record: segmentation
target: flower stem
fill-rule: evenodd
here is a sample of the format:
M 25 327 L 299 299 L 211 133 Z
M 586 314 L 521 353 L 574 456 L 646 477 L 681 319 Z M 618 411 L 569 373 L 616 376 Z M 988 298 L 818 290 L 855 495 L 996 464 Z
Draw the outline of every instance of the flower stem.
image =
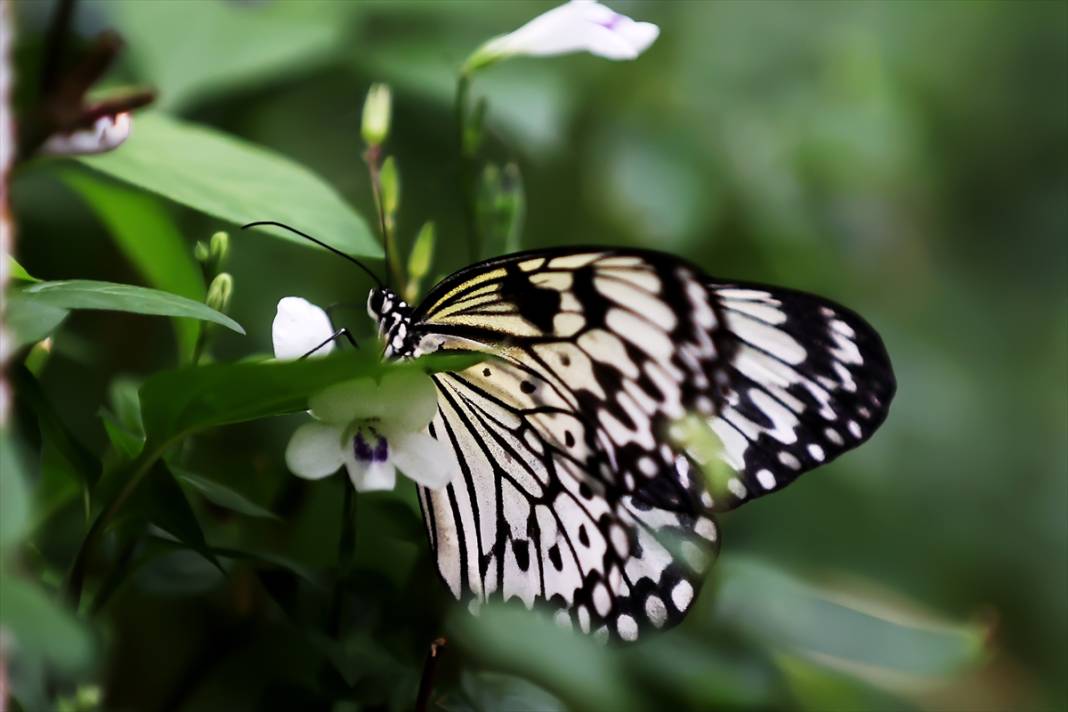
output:
M 340 631 L 343 597 L 346 581 L 354 559 L 356 539 L 356 496 L 354 487 L 346 481 L 343 485 L 344 492 L 339 530 L 337 576 L 330 609 L 329 620 L 329 633 L 335 637 Z
M 418 712 L 426 712 L 432 692 L 434 677 L 441 651 L 447 643 L 446 638 L 442 637 L 432 640 L 424 665 L 414 709 Z
M 470 75 L 466 72 L 461 72 L 457 82 L 455 101 L 455 113 L 457 128 L 457 146 L 460 160 L 459 169 L 459 178 L 463 196 L 463 210 L 468 233 L 469 255 L 472 262 L 478 261 L 482 255 L 481 237 L 477 217 L 477 191 L 474 159 L 467 137 L 469 129 L 467 124 L 469 115 L 468 104 L 470 85 Z
M 398 260 L 395 242 L 393 219 L 387 215 L 383 199 L 381 183 L 381 168 L 383 159 L 381 146 L 374 145 L 367 148 L 363 157 L 368 167 L 370 182 L 378 220 L 378 225 L 385 253 L 387 275 L 391 276 L 399 293 L 404 293 L 404 274 L 400 267 Z

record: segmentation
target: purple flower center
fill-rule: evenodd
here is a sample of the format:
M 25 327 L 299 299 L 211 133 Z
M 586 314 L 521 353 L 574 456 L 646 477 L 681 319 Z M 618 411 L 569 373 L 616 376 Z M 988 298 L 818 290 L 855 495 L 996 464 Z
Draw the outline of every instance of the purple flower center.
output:
M 355 435 L 353 439 L 354 456 L 360 461 L 366 463 L 383 463 L 388 459 L 389 453 L 388 441 L 373 430 L 366 433 L 361 429 Z
M 609 30 L 614 30 L 619 24 L 623 17 L 622 15 L 618 14 L 613 14 L 608 20 L 598 23 L 603 27 Z

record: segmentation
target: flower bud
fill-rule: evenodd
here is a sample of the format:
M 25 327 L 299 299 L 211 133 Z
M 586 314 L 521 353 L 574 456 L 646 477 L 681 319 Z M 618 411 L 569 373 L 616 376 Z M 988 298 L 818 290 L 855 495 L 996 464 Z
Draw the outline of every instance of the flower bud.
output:
M 382 209 L 388 220 L 392 220 L 399 206 L 400 196 L 400 179 L 394 158 L 390 156 L 385 159 L 382 165 L 379 177 L 381 193 Z
M 233 279 L 230 274 L 224 272 L 217 275 L 212 281 L 209 286 L 206 299 L 206 304 L 211 308 L 221 313 L 226 313 L 229 306 L 233 290 Z
M 391 93 L 388 85 L 375 83 L 370 87 L 363 108 L 361 133 L 365 143 L 370 147 L 380 146 L 387 139 L 390 127 L 391 115 Z
M 210 248 L 204 241 L 197 241 L 194 248 L 194 256 L 197 261 L 203 264 L 208 262 L 210 258 Z
M 221 270 L 228 256 L 230 247 L 228 233 L 224 231 L 218 231 L 212 235 L 210 242 L 209 255 L 212 265 L 215 270 Z

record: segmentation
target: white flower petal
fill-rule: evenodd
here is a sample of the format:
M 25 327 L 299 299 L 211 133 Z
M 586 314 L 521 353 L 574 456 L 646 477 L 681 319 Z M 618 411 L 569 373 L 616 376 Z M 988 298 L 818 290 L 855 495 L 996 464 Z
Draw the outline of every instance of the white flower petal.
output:
M 52 134 L 40 150 L 45 154 L 65 156 L 98 154 L 112 150 L 126 141 L 132 130 L 132 117 L 127 111 L 113 115 L 105 115 L 97 118 L 92 126 L 67 133 Z
M 476 52 L 476 57 L 501 58 L 517 55 L 548 56 L 584 51 L 613 60 L 634 59 L 649 47 L 659 34 L 659 28 L 652 23 L 638 22 L 592 0 L 573 0 L 535 18 L 511 33 L 492 39 Z
M 392 461 L 402 470 L 404 474 L 421 485 L 434 490 L 444 489 L 459 473 L 459 467 L 452 448 L 421 432 L 408 432 L 406 433 L 393 433 L 388 436 Z
M 354 487 L 358 492 L 391 490 L 395 487 L 396 479 L 396 468 L 392 461 L 388 460 L 384 462 L 366 462 L 351 458 L 347 458 L 345 464 Z
M 381 417 L 386 407 L 385 399 L 379 385 L 372 378 L 360 378 L 334 385 L 309 398 L 309 407 L 312 415 L 323 422 L 346 425 L 356 420 L 363 420 Z
M 385 427 L 392 430 L 421 431 L 428 425 L 437 411 L 437 390 L 431 378 L 423 372 L 409 369 L 391 372 L 384 376 L 381 383 L 380 397 L 382 408 L 380 416 Z
M 334 331 L 328 316 L 324 310 L 302 298 L 296 297 L 286 297 L 278 302 L 277 312 L 272 325 L 272 336 L 275 358 L 283 360 L 293 360 L 301 357 L 315 349 L 313 356 L 322 356 L 331 352 L 335 347 L 334 341 L 330 341 L 316 349 L 333 335 Z
M 336 427 L 320 423 L 307 423 L 296 430 L 287 445 L 285 457 L 288 468 L 297 476 L 307 479 L 320 479 L 337 471 L 345 461 L 345 455 L 341 443 L 342 431 Z

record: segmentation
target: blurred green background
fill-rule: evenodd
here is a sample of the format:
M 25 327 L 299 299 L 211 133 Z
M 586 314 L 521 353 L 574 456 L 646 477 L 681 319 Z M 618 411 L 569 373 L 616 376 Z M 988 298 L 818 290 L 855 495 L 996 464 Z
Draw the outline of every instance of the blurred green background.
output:
M 723 551 L 692 614 L 680 628 L 623 651 L 600 648 L 500 610 L 477 619 L 453 612 L 433 569 L 407 480 L 396 493 L 358 497 L 356 569 L 347 573 L 340 634 L 327 633 L 343 478 L 307 484 L 286 473 L 281 453 L 298 417 L 211 430 L 186 445 L 189 471 L 274 513 L 251 516 L 186 487 L 209 544 L 256 554 L 225 559 L 225 578 L 195 553 L 159 540 L 138 550 L 137 565 L 99 613 L 36 621 L 29 627 L 67 652 L 11 658 L 14 689 L 24 706 L 91 708 L 98 687 L 104 709 L 410 709 L 430 640 L 448 634 L 429 709 L 768 709 L 1066 709 L 1068 656 L 1068 247 L 1068 5 L 1057 2 L 615 2 L 612 9 L 661 26 L 660 39 L 635 62 L 615 63 L 589 56 L 510 60 L 477 75 L 471 93 L 488 100 L 486 159 L 518 163 L 526 190 L 523 247 L 595 243 L 657 247 L 688 258 L 717 276 L 774 283 L 824 294 L 859 311 L 883 334 L 900 387 L 890 418 L 873 441 L 787 490 L 721 517 Z M 437 275 L 467 265 L 452 101 L 458 65 L 484 39 L 513 29 L 553 4 L 518 2 L 116 2 L 80 2 L 75 27 L 82 38 L 114 27 L 128 45 L 107 84 L 149 84 L 160 92 L 155 110 L 218 128 L 288 157 L 324 179 L 371 225 L 374 213 L 359 134 L 361 104 L 370 82 L 385 81 L 394 89 L 394 122 L 387 150 L 397 158 L 404 186 L 398 233 L 405 250 L 424 220 L 438 224 Z M 116 233 L 158 230 L 159 211 L 191 247 L 218 229 L 232 230 L 233 316 L 248 334 L 218 333 L 212 356 L 224 362 L 270 351 L 270 323 L 280 297 L 299 294 L 319 304 L 366 299 L 367 277 L 329 254 L 254 233 L 110 181 L 84 165 L 58 159 L 27 164 L 13 178 L 18 261 L 41 279 L 90 278 L 149 285 Z M 37 379 L 67 426 L 95 454 L 107 443 L 98 413 L 118 391 L 176 363 L 174 331 L 165 319 L 101 312 L 76 312 L 59 331 Z M 31 419 L 20 415 L 18 437 L 30 487 L 32 530 L 13 567 L 55 590 L 86 527 L 76 487 L 54 466 Z M 19 77 L 35 70 L 52 2 L 16 2 Z M 86 183 L 115 200 L 110 222 L 83 197 Z M 361 335 L 371 330 L 361 308 L 342 317 Z

